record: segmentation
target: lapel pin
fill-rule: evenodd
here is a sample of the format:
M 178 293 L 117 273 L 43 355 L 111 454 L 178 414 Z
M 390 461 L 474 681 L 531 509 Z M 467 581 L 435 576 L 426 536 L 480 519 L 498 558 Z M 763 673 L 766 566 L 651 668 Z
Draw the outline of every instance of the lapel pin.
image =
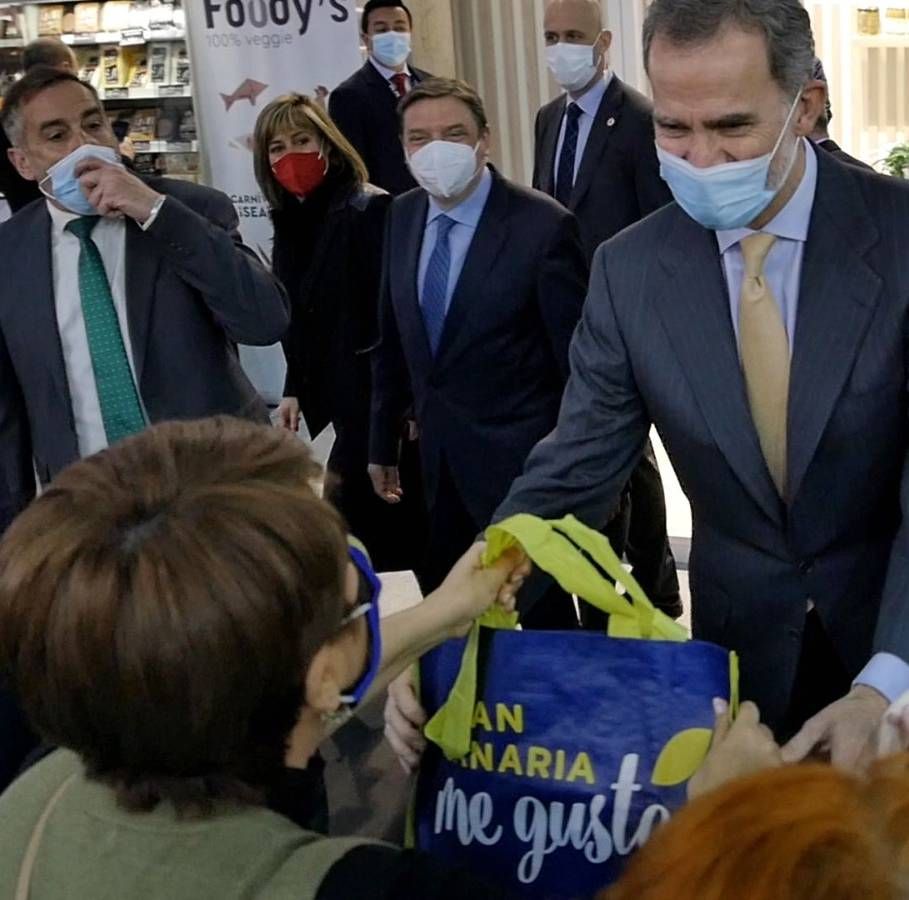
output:
M 615 120 L 616 121 L 614 117 L 610 117 L 607 121 L 607 126 L 612 128 L 615 124 Z

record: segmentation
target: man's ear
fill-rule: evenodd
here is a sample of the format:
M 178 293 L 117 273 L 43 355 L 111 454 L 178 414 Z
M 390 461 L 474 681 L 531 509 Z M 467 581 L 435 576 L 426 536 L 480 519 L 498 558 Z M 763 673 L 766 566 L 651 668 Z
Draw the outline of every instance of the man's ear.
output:
M 30 164 L 24 151 L 16 147 L 12 147 L 7 150 L 8 158 L 20 176 L 27 181 L 37 181 L 38 178 Z
M 798 135 L 802 137 L 810 135 L 814 130 L 817 121 L 825 107 L 827 96 L 827 86 L 823 81 L 813 80 L 807 83 L 801 94 L 801 108 L 796 114 L 795 128 Z
M 598 43 L 600 51 L 604 56 L 608 53 L 611 47 L 613 39 L 613 35 L 611 31 L 607 30 L 603 30 L 598 39 Z
M 344 668 L 339 657 L 340 649 L 329 643 L 322 646 L 316 653 L 305 676 L 305 705 L 320 713 L 332 713 L 340 708 L 343 687 L 340 683 Z

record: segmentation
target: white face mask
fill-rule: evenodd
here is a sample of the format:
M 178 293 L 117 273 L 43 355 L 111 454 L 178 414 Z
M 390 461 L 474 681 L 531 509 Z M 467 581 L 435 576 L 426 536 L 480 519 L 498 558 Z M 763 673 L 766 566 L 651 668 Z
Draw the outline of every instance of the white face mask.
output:
M 378 62 L 390 68 L 395 68 L 407 60 L 411 52 L 411 34 L 407 32 L 385 32 L 372 36 L 372 54 Z
M 564 43 L 559 43 L 545 47 L 547 64 L 555 79 L 562 88 L 570 92 L 578 91 L 589 85 L 598 72 L 599 60 L 595 45 L 585 45 Z
M 408 165 L 414 177 L 423 189 L 434 197 L 447 200 L 457 196 L 464 191 L 478 170 L 477 155 L 478 144 L 473 147 L 465 144 L 440 140 L 431 142 L 408 157 Z

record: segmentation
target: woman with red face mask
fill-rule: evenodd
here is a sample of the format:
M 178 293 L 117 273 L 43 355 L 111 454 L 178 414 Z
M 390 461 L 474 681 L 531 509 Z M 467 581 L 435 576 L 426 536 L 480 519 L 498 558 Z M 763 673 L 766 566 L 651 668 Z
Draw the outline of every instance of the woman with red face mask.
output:
M 292 322 L 284 343 L 288 366 L 284 399 L 279 408 L 279 425 L 296 432 L 301 414 L 313 439 L 331 423 L 337 436 L 327 465 L 326 496 L 344 516 L 351 531 L 365 543 L 378 570 L 413 569 L 418 561 L 421 527 L 419 472 L 411 472 L 403 503 L 391 507 L 375 496 L 368 475 L 368 442 L 370 390 L 370 350 L 378 340 L 377 314 L 385 215 L 393 197 L 369 183 L 365 164 L 316 99 L 301 94 L 290 94 L 272 101 L 259 115 L 254 136 L 255 173 L 260 187 L 271 208 L 274 226 L 273 268 L 291 296 Z

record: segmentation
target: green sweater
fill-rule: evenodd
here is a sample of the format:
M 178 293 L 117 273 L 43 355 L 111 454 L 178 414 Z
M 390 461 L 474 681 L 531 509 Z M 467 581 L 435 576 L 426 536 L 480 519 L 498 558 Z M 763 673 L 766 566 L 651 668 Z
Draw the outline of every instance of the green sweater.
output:
M 210 819 L 179 820 L 171 806 L 162 804 L 151 813 L 130 813 L 119 808 L 109 787 L 85 779 L 79 757 L 68 751 L 57 751 L 25 774 L 0 797 L 0 900 L 13 900 L 21 866 L 35 827 L 56 792 L 72 775 L 77 774 L 49 817 L 34 866 L 29 900 L 183 900 L 258 898 L 277 900 L 313 900 L 326 873 L 349 851 L 368 842 L 358 839 L 328 839 L 302 829 L 265 808 L 224 804 Z

